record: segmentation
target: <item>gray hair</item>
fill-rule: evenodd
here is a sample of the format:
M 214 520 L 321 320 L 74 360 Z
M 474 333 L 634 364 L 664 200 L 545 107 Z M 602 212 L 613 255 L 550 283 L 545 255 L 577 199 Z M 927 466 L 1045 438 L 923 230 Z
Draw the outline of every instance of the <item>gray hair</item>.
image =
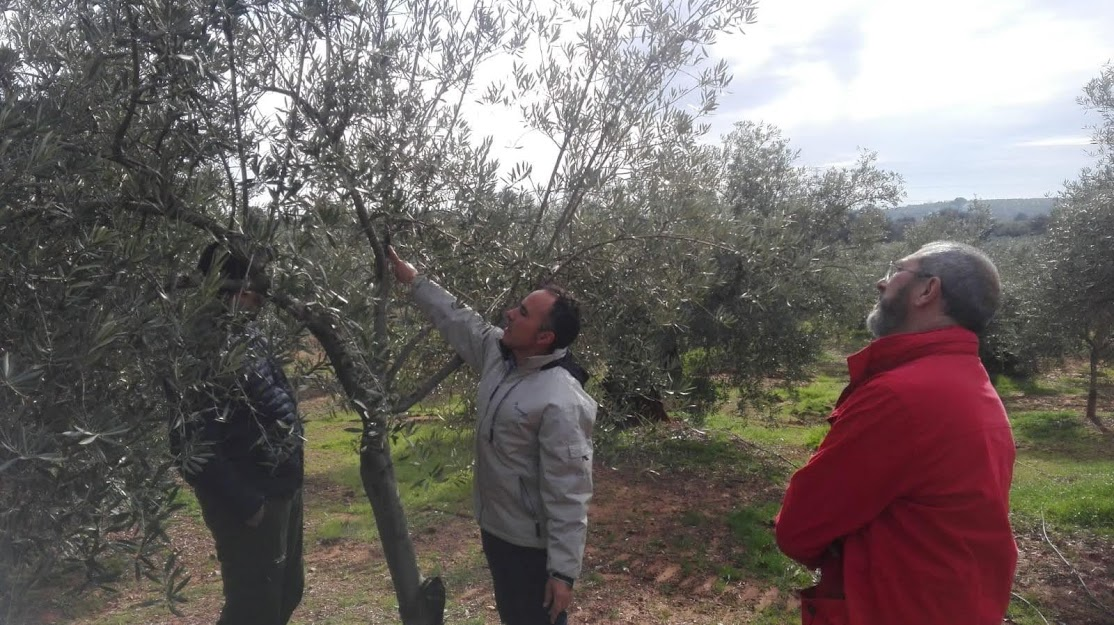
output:
M 935 241 L 925 245 L 911 256 L 919 262 L 919 270 L 940 278 L 941 290 L 946 314 L 961 326 L 976 333 L 982 333 L 998 309 L 1000 298 L 1000 278 L 996 267 L 985 253 L 969 245 L 950 241 Z

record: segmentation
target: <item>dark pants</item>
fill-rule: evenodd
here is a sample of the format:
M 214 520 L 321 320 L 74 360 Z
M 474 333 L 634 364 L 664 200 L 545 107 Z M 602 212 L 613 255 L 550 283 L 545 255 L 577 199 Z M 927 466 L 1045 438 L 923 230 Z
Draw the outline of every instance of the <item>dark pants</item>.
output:
M 248 527 L 243 521 L 228 514 L 227 510 L 201 492 L 197 493 L 205 521 L 214 538 L 223 581 L 224 603 L 217 625 L 286 625 L 302 597 L 304 585 L 303 554 L 303 511 L 302 494 L 300 489 L 290 498 L 266 500 L 263 520 L 257 528 Z
M 547 565 L 547 555 L 545 550 L 514 545 L 485 531 L 481 531 L 482 546 L 492 577 L 497 608 L 503 625 L 550 625 L 548 610 L 543 606 L 548 578 Z M 567 612 L 561 612 L 555 625 L 567 625 Z

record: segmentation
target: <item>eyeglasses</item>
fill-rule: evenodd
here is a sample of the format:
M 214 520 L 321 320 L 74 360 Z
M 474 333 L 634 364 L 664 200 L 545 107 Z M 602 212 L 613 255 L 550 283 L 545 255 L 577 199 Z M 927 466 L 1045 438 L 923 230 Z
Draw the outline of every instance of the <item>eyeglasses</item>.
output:
M 895 262 L 891 261 L 888 266 L 888 269 L 883 279 L 887 281 L 891 280 L 897 273 L 906 272 L 910 273 L 919 278 L 928 278 L 935 277 L 934 274 L 924 271 L 905 268 L 900 266 Z

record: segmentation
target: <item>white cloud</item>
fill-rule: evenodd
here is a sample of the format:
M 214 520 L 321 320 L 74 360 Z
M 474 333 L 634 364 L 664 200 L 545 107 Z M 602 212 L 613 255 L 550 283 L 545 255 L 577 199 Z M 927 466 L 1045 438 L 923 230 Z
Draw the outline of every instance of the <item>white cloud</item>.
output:
M 1074 147 L 1089 146 L 1094 144 L 1093 140 L 1087 136 L 1060 136 L 1024 141 L 1013 144 L 1016 147 Z
M 854 167 L 859 163 L 860 159 L 856 158 L 845 158 L 843 159 L 835 160 L 819 164 L 815 168 L 819 170 L 838 169 L 846 169 Z
M 931 115 L 965 120 L 1074 95 L 1114 54 L 1114 47 L 1106 34 L 1114 25 L 1114 3 L 1096 0 L 1093 19 L 1083 20 L 1056 13 L 1054 5 L 1023 0 L 938 0 L 932 3 L 883 0 L 783 0 L 760 6 L 757 22 L 742 39 L 722 44 L 716 52 L 727 52 L 734 64 L 738 97 L 745 100 L 747 79 L 763 68 L 784 83 L 786 90 L 769 103 L 735 112 L 732 116 L 769 121 L 785 128 L 819 124 Z M 855 74 L 850 80 L 817 53 L 818 38 L 834 28 L 844 31 L 835 42 L 840 45 L 857 44 Z

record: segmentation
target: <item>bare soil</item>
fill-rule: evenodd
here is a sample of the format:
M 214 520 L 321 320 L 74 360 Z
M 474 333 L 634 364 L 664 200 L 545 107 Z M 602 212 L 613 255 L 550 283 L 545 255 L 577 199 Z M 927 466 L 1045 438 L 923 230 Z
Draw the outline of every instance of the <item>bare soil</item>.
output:
M 659 473 L 633 467 L 619 468 L 597 466 L 590 535 L 583 576 L 577 585 L 570 621 L 581 624 L 722 624 L 750 622 L 757 613 L 789 615 L 796 610 L 794 597 L 768 583 L 720 579 L 716 572 L 739 546 L 732 543 L 724 521 L 730 511 L 755 496 L 769 496 L 770 484 L 689 472 Z M 307 591 L 293 623 L 397 623 L 390 580 L 379 545 L 344 539 L 306 545 Z M 213 623 L 221 605 L 219 569 L 207 530 L 199 519 L 184 514 L 170 530 L 175 546 L 193 577 L 180 618 L 161 608 L 142 605 L 159 596 L 149 583 L 123 582 L 117 595 L 99 595 L 100 607 L 77 617 L 52 608 L 42 612 L 35 624 L 142 623 L 146 625 L 204 625 Z M 425 571 L 444 571 L 449 593 L 446 623 L 498 624 L 476 526 L 470 517 L 426 512 L 413 539 Z M 306 486 L 307 511 L 326 502 L 349 500 L 359 494 L 331 483 L 313 481 Z M 307 517 L 307 530 L 316 522 Z
M 770 582 L 721 575 L 742 546 L 733 540 L 725 522 L 730 511 L 754 501 L 769 501 L 781 488 L 760 478 L 739 476 L 728 470 L 663 472 L 638 466 L 598 466 L 584 574 L 577 585 L 570 621 L 577 624 L 681 624 L 797 623 L 795 597 Z M 1056 554 L 1037 527 L 1018 533 L 1020 557 L 1014 591 L 1038 606 L 1049 623 L 1076 625 L 1114 625 L 1114 538 L 1084 535 L 1048 536 L 1068 562 Z M 221 605 L 219 569 L 208 532 L 199 519 L 184 513 L 171 529 L 174 546 L 193 577 L 179 618 L 162 607 L 144 605 L 159 596 L 149 583 L 123 582 L 116 594 L 99 594 L 44 607 L 29 625 L 72 624 L 207 625 L 213 623 Z M 398 623 L 391 581 L 378 544 L 342 539 L 306 544 L 307 590 L 292 623 L 321 625 Z M 433 511 L 414 511 L 414 541 L 424 571 L 444 575 L 449 594 L 447 624 L 498 625 L 476 525 L 467 517 Z M 307 512 L 333 502 L 350 501 L 363 494 L 329 482 L 314 480 L 306 485 Z M 1012 624 L 1027 611 L 1024 607 L 1005 621 Z M 308 531 L 320 522 L 309 515 L 306 521 Z

